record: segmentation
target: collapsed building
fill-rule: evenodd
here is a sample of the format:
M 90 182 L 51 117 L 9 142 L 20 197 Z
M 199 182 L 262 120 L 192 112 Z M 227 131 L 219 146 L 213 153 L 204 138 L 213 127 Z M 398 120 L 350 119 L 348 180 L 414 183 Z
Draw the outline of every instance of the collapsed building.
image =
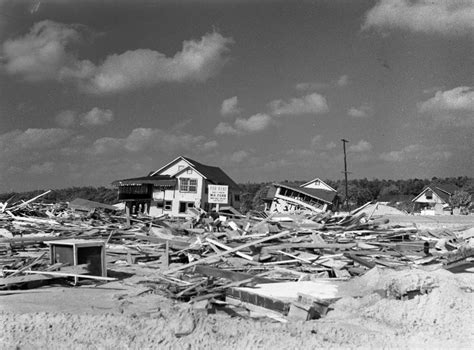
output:
M 286 212 L 298 210 L 309 210 L 318 212 L 329 211 L 337 211 L 341 201 L 338 192 L 319 178 L 316 178 L 299 186 L 291 183 L 274 183 L 267 193 L 266 210 L 273 212 Z

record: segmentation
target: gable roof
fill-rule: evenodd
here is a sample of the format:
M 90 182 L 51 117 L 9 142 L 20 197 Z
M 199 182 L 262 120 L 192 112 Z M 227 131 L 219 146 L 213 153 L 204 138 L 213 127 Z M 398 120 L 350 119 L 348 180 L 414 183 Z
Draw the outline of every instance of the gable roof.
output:
M 420 197 L 427 191 L 430 190 L 433 192 L 446 203 L 448 203 L 451 195 L 455 192 L 459 190 L 460 190 L 457 186 L 450 184 L 439 184 L 433 183 L 426 186 L 425 187 L 418 196 L 415 197 L 412 201 L 414 202 Z
M 207 180 L 217 185 L 227 185 L 231 188 L 238 190 L 240 189 L 238 185 L 220 168 L 218 167 L 205 165 L 196 161 L 186 157 L 181 157 L 188 162 L 200 173 L 205 176 Z
M 321 189 L 307 188 L 289 184 L 284 184 L 278 183 L 274 185 L 277 187 L 281 187 L 290 189 L 301 193 L 320 200 L 327 203 L 332 204 L 337 196 L 337 192 L 330 191 Z
M 334 188 L 330 186 L 322 180 L 319 178 L 315 178 L 301 185 L 300 187 L 305 187 L 313 183 L 314 182 L 318 181 L 323 184 L 331 190 L 335 192 L 338 192 Z
M 218 167 L 205 165 L 187 157 L 180 156 L 175 159 L 159 169 L 151 173 L 150 176 L 154 176 L 170 166 L 180 160 L 184 160 L 193 168 L 198 172 L 204 176 L 207 180 L 214 184 L 219 185 L 227 185 L 231 188 L 236 190 L 240 190 L 239 186 L 221 169 Z
M 155 176 L 164 170 L 168 168 L 172 165 L 181 160 L 187 161 L 186 162 L 190 165 L 192 165 L 185 157 L 181 156 L 179 156 L 165 165 L 158 169 L 150 173 L 149 176 Z

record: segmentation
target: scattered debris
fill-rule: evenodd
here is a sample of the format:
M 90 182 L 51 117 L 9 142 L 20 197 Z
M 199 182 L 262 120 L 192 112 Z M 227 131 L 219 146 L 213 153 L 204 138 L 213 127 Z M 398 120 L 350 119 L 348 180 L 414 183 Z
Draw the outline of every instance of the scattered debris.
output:
M 107 270 L 113 271 L 115 266 L 142 266 L 155 271 L 144 281 L 137 282 L 148 293 L 162 294 L 172 299 L 190 303 L 211 313 L 218 311 L 232 312 L 243 316 L 262 315 L 284 322 L 290 319 L 306 320 L 324 317 L 331 309 L 331 305 L 341 297 L 340 291 L 349 280 L 376 268 L 400 269 L 444 269 L 453 273 L 474 266 L 474 251 L 472 228 L 464 228 L 457 231 L 444 229 L 420 229 L 413 226 L 391 226 L 388 217 L 377 215 L 377 205 L 365 205 L 347 214 L 304 210 L 266 215 L 243 215 L 234 209 L 222 208 L 222 212 L 209 214 L 190 210 L 188 218 L 152 217 L 140 214 L 131 217 L 111 206 L 78 199 L 70 203 L 45 204 L 37 202 L 39 196 L 26 202 L 18 203 L 3 203 L 0 215 L 0 263 L 2 270 L 0 289 L 36 288 L 48 283 L 80 284 L 92 280 L 96 283 L 105 283 L 117 278 L 107 276 Z M 389 287 L 389 296 L 401 299 L 430 292 L 437 284 L 427 284 L 405 290 Z M 187 332 L 177 332 L 175 336 L 185 336 Z

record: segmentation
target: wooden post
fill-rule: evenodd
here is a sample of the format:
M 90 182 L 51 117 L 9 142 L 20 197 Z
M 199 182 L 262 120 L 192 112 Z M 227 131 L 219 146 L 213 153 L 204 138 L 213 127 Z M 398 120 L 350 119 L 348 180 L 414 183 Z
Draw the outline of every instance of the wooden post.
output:
M 165 246 L 165 250 L 163 260 L 163 267 L 164 269 L 168 269 L 169 267 L 169 242 L 167 239 Z
M 346 150 L 346 143 L 350 142 L 349 141 L 345 139 L 341 139 L 342 143 L 343 141 L 344 160 L 344 173 L 343 171 L 345 178 L 345 200 L 344 198 L 345 206 L 346 211 L 348 208 L 348 179 L 347 175 L 348 173 L 347 169 Z
M 130 208 L 128 204 L 128 202 L 126 202 L 125 205 L 126 214 L 126 218 L 127 222 L 126 220 L 127 227 L 130 227 L 131 224 L 130 219 Z

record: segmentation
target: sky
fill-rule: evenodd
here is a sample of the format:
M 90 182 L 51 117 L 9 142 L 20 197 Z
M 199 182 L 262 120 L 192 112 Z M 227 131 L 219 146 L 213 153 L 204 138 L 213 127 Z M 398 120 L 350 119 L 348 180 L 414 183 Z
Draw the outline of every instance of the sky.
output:
M 221 168 L 238 183 L 343 178 L 343 138 L 347 140 L 347 159 L 349 178 L 392 179 L 474 176 L 474 0 L 286 0 L 0 0 L 0 192 L 80 186 L 109 186 L 113 180 L 147 175 L 180 155 Z

